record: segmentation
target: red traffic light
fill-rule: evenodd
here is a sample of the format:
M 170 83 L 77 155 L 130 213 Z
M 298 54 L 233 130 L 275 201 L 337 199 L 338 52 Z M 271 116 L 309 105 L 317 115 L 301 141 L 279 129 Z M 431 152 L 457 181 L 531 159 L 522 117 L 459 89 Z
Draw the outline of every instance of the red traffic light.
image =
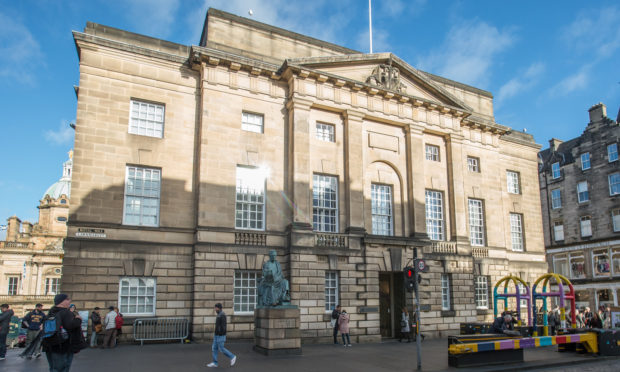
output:
M 413 278 L 414 276 L 414 270 L 412 268 L 408 267 L 405 270 L 405 274 L 407 277 L 408 278 Z

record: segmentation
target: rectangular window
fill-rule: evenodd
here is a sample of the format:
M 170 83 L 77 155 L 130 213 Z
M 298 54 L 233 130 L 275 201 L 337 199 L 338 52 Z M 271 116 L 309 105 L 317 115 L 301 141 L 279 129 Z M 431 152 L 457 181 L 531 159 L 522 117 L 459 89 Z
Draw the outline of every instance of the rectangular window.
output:
M 580 253 L 571 253 L 569 256 L 569 260 L 570 274 L 569 278 L 582 279 L 586 277 L 585 268 L 585 261 L 583 253 L 579 252 Z
M 126 316 L 129 315 L 155 315 L 156 293 L 156 282 L 155 278 L 139 277 L 125 277 L 120 279 L 119 288 L 119 299 L 118 303 L 120 312 Z
M 426 160 L 435 161 L 439 162 L 440 161 L 439 152 L 439 146 L 429 145 L 428 144 L 425 146 Z
M 243 111 L 242 114 L 242 127 L 241 125 L 242 130 L 258 133 L 263 133 L 263 127 L 264 119 L 263 115 L 252 113 L 247 112 Z
M 620 173 L 613 173 L 608 176 L 609 188 L 610 196 L 616 195 L 620 194 Z
M 590 169 L 591 165 L 590 160 L 590 153 L 588 152 L 581 154 L 581 169 L 584 170 Z
M 520 302 L 520 310 L 523 311 L 527 311 L 528 301 L 525 299 L 521 299 Z M 519 284 L 518 286 L 520 295 L 527 295 L 527 291 L 526 286 Z
M 561 175 L 559 162 L 556 162 L 552 164 L 552 179 L 556 179 L 560 177 Z
M 325 271 L 325 311 L 331 311 L 335 308 L 338 303 L 339 299 L 339 293 L 338 272 L 334 271 Z
M 507 183 L 507 189 L 509 193 L 518 194 L 520 193 L 519 177 L 519 173 L 517 172 L 510 171 L 506 171 Z
M 380 235 L 393 235 L 392 203 L 392 195 L 391 186 L 385 185 L 371 184 L 372 229 L 373 234 Z
M 578 202 L 581 203 L 588 201 L 589 201 L 589 198 L 588 185 L 587 181 L 583 181 L 578 183 L 577 188 L 578 198 Z
M 432 240 L 444 240 L 444 227 L 443 204 L 443 196 L 442 192 L 438 191 L 426 190 L 425 206 L 426 214 L 426 227 L 428 236 Z
M 60 278 L 46 278 L 45 287 L 45 294 L 48 295 L 54 295 L 59 293 L 60 285 Z
M 614 276 L 619 276 L 620 274 L 620 248 L 613 248 L 611 249 L 612 259 L 612 272 Z M 618 289 L 618 293 L 620 294 L 620 289 Z
M 469 222 L 470 232 L 470 242 L 472 246 L 485 246 L 484 222 L 483 205 L 482 200 L 476 199 L 469 199 L 468 202 Z
M 235 218 L 235 228 L 240 229 L 265 230 L 265 180 L 266 176 L 264 170 L 257 168 L 253 168 L 237 166 L 236 173 L 236 195 Z
M 554 256 L 553 259 L 553 267 L 554 273 L 555 273 L 568 277 L 569 272 L 568 267 L 568 263 L 567 259 L 565 255 L 561 255 L 563 256 Z
M 554 240 L 557 241 L 563 241 L 564 239 L 563 221 L 557 221 L 555 222 L 554 223 Z
M 259 277 L 259 273 L 255 271 L 236 271 L 234 275 L 234 286 L 233 309 L 236 314 L 243 313 L 253 313 L 256 306 L 257 298 L 257 282 Z
M 129 133 L 159 138 L 163 138 L 164 118 L 164 105 L 144 102 L 135 100 L 131 100 L 130 103 L 131 109 L 129 127 Z
M 617 144 L 615 143 L 607 146 L 608 160 L 608 162 L 613 162 L 618 160 L 618 151 Z
M 338 182 L 337 177 L 332 176 L 313 174 L 313 230 L 321 232 L 329 232 L 334 233 L 338 232 Z
M 480 162 L 479 158 L 475 157 L 469 157 L 468 155 L 467 160 L 468 170 L 471 172 L 475 172 L 479 173 L 480 171 Z
M 561 189 L 555 189 L 551 191 L 552 207 L 552 209 L 558 209 L 562 207 Z
M 160 197 L 161 181 L 161 171 L 157 169 L 126 166 L 126 173 L 125 191 L 123 224 L 129 225 L 150 226 L 158 226 L 159 222 Z
M 330 142 L 335 142 L 335 126 L 331 124 L 321 123 L 317 122 L 316 125 L 316 139 L 323 141 Z
M 8 277 L 8 289 L 7 294 L 10 295 L 17 295 L 18 293 L 18 289 L 19 277 Z
M 442 303 L 442 310 L 445 311 L 451 310 L 450 291 L 450 276 L 447 274 L 442 274 L 441 277 L 441 281 Z
M 611 212 L 612 218 L 613 231 L 615 232 L 619 232 L 620 230 L 620 209 L 616 209 Z
M 477 276 L 475 279 L 475 301 L 477 309 L 488 309 L 488 278 L 485 276 Z
M 587 237 L 592 236 L 591 222 L 591 218 L 588 216 L 584 216 L 580 218 L 580 224 L 581 236 L 583 237 Z
M 518 251 L 522 252 L 524 250 L 523 233 L 523 227 L 522 214 L 510 213 L 510 221 L 511 235 L 512 251 Z
M 593 271 L 595 277 L 609 277 L 611 273 L 611 263 L 609 257 L 609 249 L 605 248 L 605 249 L 596 250 L 592 251 L 592 255 Z

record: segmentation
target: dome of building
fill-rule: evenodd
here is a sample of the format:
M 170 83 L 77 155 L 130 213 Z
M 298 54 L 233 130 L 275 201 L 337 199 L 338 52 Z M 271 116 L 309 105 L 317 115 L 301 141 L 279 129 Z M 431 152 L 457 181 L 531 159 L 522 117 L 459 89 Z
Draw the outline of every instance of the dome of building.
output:
M 70 197 L 71 184 L 72 162 L 72 157 L 73 153 L 71 150 L 69 153 L 69 160 L 63 163 L 63 174 L 61 178 L 47 189 L 42 198 L 43 200 L 48 196 L 53 199 L 57 199 L 64 194 L 68 197 Z

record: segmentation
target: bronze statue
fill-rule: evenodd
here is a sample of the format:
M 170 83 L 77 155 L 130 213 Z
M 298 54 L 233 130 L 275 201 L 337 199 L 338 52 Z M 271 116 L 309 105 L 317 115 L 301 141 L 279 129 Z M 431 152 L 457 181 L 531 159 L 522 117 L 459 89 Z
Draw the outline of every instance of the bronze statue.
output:
M 289 286 L 289 282 L 283 275 L 280 263 L 276 259 L 277 253 L 274 249 L 269 252 L 269 260 L 264 263 L 262 269 L 262 278 L 258 280 L 258 291 L 257 306 L 274 306 L 290 304 Z

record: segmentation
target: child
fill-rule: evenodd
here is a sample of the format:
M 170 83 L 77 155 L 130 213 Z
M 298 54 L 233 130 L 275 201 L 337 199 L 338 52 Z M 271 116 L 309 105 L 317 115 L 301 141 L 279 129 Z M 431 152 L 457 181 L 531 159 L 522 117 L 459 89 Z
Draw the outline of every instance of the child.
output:
M 346 310 L 343 309 L 338 320 L 339 329 L 341 333 L 343 344 L 343 346 L 347 346 L 351 347 L 349 331 L 349 316 L 346 311 Z M 346 339 L 345 341 L 345 337 L 346 335 Z

